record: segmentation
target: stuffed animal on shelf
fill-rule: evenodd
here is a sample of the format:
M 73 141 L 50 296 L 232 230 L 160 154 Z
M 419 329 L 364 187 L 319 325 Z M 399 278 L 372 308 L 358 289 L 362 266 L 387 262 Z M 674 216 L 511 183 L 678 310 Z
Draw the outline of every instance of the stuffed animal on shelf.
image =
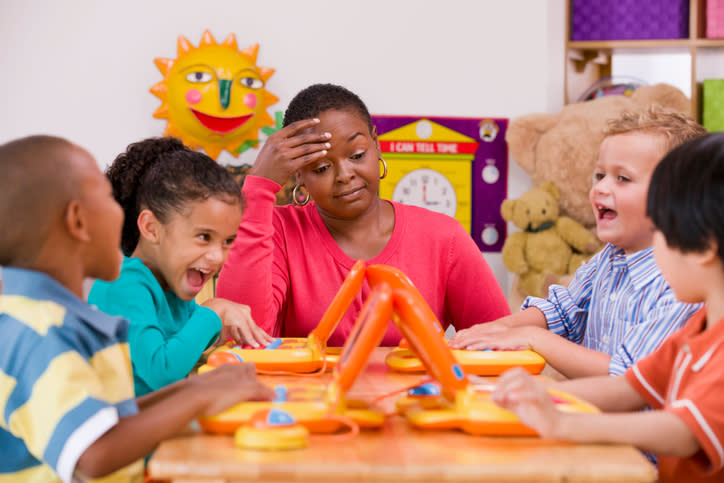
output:
M 502 217 L 524 231 L 509 234 L 502 248 L 502 259 L 507 269 L 519 276 L 519 288 L 527 294 L 545 298 L 549 284 L 558 282 L 560 276 L 574 273 L 581 263 L 588 258 L 600 248 L 600 242 L 582 225 L 569 217 L 559 215 L 559 204 L 560 192 L 553 182 L 547 182 L 526 192 L 517 199 L 505 199 L 501 206 Z
M 569 217 L 589 229 L 595 230 L 595 219 L 588 197 L 591 186 L 593 169 L 598 155 L 598 151 L 608 119 L 618 117 L 623 111 L 643 110 L 653 103 L 691 114 L 691 102 L 678 88 L 666 84 L 658 84 L 650 86 L 640 86 L 629 96 L 605 96 L 593 100 L 565 105 L 557 113 L 531 113 L 512 119 L 505 134 L 511 159 L 530 175 L 534 187 L 552 181 L 560 190 L 559 208 L 561 215 Z M 520 279 L 516 275 L 508 299 L 511 309 L 518 310 L 522 301 L 529 293 L 522 287 Z M 555 283 L 567 285 L 571 277 L 563 274 Z
M 618 116 L 625 111 L 643 110 L 653 103 L 691 114 L 691 102 L 678 88 L 665 84 L 638 87 L 630 96 L 611 95 L 588 101 L 565 105 L 558 113 L 528 114 L 512 119 L 505 134 L 511 158 L 531 176 L 533 186 L 538 186 L 548 181 L 554 182 L 561 192 L 560 203 L 561 214 L 572 218 L 588 228 L 595 227 L 595 219 L 588 197 L 591 186 L 593 170 L 607 121 Z

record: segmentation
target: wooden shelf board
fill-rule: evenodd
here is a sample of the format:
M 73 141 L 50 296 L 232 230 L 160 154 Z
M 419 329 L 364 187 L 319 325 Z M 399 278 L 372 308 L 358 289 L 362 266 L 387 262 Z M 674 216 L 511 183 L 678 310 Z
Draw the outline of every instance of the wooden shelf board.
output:
M 664 39 L 662 40 L 618 40 L 596 41 L 569 41 L 567 45 L 569 49 L 576 49 L 591 50 L 602 49 L 625 48 L 654 48 L 659 47 L 663 48 L 672 47 L 689 47 L 691 43 L 690 39 Z
M 724 47 L 724 39 L 716 39 L 702 38 L 700 39 L 696 39 L 691 43 L 697 47 Z
M 568 41 L 566 46 L 570 49 L 593 50 L 621 48 L 644 48 L 648 49 L 653 48 L 684 47 L 724 47 L 724 39 L 720 39 L 699 38 L 697 39 L 673 39 L 651 40 L 619 40 L 597 41 Z

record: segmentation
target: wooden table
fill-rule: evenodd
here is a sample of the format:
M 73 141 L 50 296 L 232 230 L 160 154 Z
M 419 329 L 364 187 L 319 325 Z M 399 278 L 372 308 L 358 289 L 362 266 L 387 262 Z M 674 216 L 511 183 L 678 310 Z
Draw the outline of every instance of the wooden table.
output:
M 423 431 L 412 428 L 398 415 L 389 418 L 380 431 L 363 431 L 356 437 L 341 443 L 323 435 L 313 435 L 307 448 L 299 450 L 271 452 L 245 450 L 234 447 L 232 437 L 198 433 L 169 440 L 161 444 L 150 461 L 149 470 L 153 478 L 166 478 L 178 483 L 241 482 L 257 481 L 272 482 L 306 481 L 313 482 L 355 482 L 368 481 L 391 482 L 479 482 L 483 481 L 510 482 L 539 482 L 554 481 L 577 482 L 650 482 L 656 479 L 656 470 L 634 447 L 620 445 L 586 445 L 544 440 L 537 438 L 510 438 L 473 436 L 455 431 Z M 351 397 L 369 400 L 380 394 L 413 384 L 420 376 L 398 374 L 388 371 L 383 361 L 388 349 L 378 348 L 350 393 Z M 288 382 L 295 378 L 266 376 L 266 380 L 273 385 Z M 389 411 L 395 403 L 393 397 L 381 404 Z

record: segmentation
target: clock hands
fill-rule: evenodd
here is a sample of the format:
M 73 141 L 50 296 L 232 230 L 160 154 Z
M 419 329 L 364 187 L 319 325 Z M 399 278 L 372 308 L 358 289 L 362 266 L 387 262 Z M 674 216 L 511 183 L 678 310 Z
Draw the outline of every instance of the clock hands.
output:
M 427 185 L 423 183 L 422 190 L 422 202 L 427 205 L 435 205 L 439 204 L 439 201 L 428 201 L 427 198 Z

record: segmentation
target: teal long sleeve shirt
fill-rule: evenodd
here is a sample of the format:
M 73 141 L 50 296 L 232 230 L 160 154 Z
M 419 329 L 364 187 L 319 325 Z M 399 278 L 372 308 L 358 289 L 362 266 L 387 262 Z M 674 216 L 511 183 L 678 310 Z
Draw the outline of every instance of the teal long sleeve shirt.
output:
M 159 389 L 187 376 L 201 356 L 204 350 L 209 347 L 218 336 L 222 326 L 219 316 L 212 310 L 197 304 L 194 300 L 184 302 L 170 290 L 164 291 L 152 273 L 139 258 L 127 257 L 123 262 L 120 277 L 113 282 L 95 281 L 90 292 L 88 302 L 107 314 L 121 316 L 129 320 L 129 344 L 134 376 L 134 386 L 137 397 Z

